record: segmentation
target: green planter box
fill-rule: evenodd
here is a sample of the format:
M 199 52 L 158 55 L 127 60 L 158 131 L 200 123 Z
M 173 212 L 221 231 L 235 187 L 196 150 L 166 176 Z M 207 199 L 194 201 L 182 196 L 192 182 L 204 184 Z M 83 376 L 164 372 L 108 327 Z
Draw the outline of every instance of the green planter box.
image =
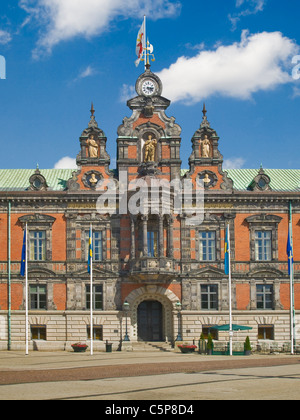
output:
M 89 346 L 72 346 L 72 347 L 74 351 L 75 352 L 77 353 L 81 353 L 86 352 L 86 351 L 88 347 Z
M 183 353 L 193 353 L 195 350 L 195 348 L 179 347 L 180 351 Z

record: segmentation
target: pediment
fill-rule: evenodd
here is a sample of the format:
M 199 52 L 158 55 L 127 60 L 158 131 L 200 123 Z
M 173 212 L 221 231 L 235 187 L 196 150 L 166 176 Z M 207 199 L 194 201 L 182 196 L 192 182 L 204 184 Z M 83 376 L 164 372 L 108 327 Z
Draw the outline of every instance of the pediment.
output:
M 32 266 L 28 268 L 28 274 L 32 276 L 33 275 L 36 277 L 46 277 L 48 278 L 49 276 L 54 277 L 56 277 L 56 273 L 53 271 L 49 269 L 41 267 L 33 266 L 32 268 Z
M 35 213 L 37 214 L 31 214 L 20 217 L 19 220 L 22 223 L 33 223 L 37 224 L 44 223 L 52 224 L 55 222 L 56 218 L 48 215 L 41 214 Z
M 224 270 L 222 270 L 216 267 L 208 266 L 209 267 L 200 268 L 202 269 L 193 272 L 193 276 L 194 275 L 198 277 L 216 277 L 214 276 L 224 277 L 225 275 Z
M 116 272 L 114 271 L 93 267 L 93 277 L 100 276 L 112 276 L 113 274 L 114 278 L 116 276 Z M 88 277 L 89 279 L 90 275 L 87 270 L 87 268 L 86 268 L 83 270 L 81 269 L 72 273 L 73 276 Z
M 281 271 L 273 268 L 267 267 L 260 267 L 262 268 L 257 268 L 252 270 L 248 273 L 248 277 L 253 277 L 257 278 L 257 277 L 261 278 L 280 277 L 281 277 L 285 274 Z

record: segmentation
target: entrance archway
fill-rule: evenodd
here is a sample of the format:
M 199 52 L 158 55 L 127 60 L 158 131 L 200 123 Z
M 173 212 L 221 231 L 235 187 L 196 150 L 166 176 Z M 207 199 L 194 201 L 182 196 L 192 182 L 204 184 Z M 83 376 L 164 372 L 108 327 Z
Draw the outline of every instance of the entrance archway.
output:
M 138 341 L 145 341 L 156 342 L 163 341 L 163 307 L 161 303 L 157 301 L 153 300 L 146 300 L 139 304 L 137 311 L 138 335 Z
M 176 306 L 175 306 L 179 299 L 172 291 L 162 286 L 150 285 L 146 285 L 136 289 L 126 296 L 125 298 L 130 305 L 130 319 L 131 323 L 130 328 L 130 341 L 138 341 L 138 308 L 141 303 L 147 301 L 155 301 L 161 304 L 162 310 L 162 341 L 170 342 L 174 342 L 174 326 L 177 330 L 177 318 L 175 318 L 176 310 Z

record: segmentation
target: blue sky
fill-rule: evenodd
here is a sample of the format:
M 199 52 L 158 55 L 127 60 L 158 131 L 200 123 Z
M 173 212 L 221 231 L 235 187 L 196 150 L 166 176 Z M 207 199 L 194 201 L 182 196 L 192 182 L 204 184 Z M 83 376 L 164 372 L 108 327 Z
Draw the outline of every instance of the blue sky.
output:
M 209 121 L 220 137 L 220 149 L 227 167 L 259 168 L 261 162 L 265 168 L 286 168 L 299 169 L 300 135 L 299 107 L 300 103 L 300 71 L 295 68 L 300 50 L 299 0 L 211 0 L 97 0 L 16 0 L 0 4 L 0 54 L 6 59 L 6 79 L 0 80 L 0 135 L 1 145 L 0 168 L 35 168 L 36 164 L 45 169 L 53 168 L 62 158 L 69 157 L 74 160 L 79 150 L 79 137 L 89 123 L 91 100 L 96 108 L 96 119 L 108 138 L 107 148 L 112 160 L 111 168 L 115 167 L 117 129 L 125 116 L 132 114 L 125 101 L 135 95 L 133 88 L 138 77 L 143 71 L 143 66 L 135 67 L 135 46 L 137 34 L 145 13 L 147 17 L 147 35 L 154 47 L 156 60 L 150 69 L 161 77 L 164 85 L 163 95 L 172 101 L 166 115 L 175 117 L 182 130 L 182 168 L 188 168 L 188 158 L 191 152 L 191 138 L 201 124 L 203 102 L 206 103 Z M 63 166 L 69 167 L 73 160 L 64 160 Z

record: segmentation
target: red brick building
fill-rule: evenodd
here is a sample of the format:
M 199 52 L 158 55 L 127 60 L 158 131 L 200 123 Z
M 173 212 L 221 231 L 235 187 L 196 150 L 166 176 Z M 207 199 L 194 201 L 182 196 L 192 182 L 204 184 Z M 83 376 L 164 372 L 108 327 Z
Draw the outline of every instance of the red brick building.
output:
M 292 207 L 296 323 L 300 308 L 300 170 L 223 170 L 220 138 L 208 121 L 204 106 L 202 123 L 193 136 L 188 170 L 182 168 L 179 149 L 189 141 L 181 139 L 181 127 L 165 113 L 171 103 L 161 95 L 163 87 L 159 78 L 148 69 L 138 79 L 136 85 L 137 96 L 127 103 L 133 114 L 118 127 L 117 150 L 117 169 L 111 170 L 104 132 L 98 127 L 92 106 L 90 122 L 79 138 L 80 151 L 77 157 L 78 170 L 0 170 L 0 348 L 24 348 L 25 323 L 25 281 L 20 275 L 20 261 L 24 229 L 27 222 L 29 233 L 29 309 L 30 345 L 32 349 L 69 349 L 72 342 L 88 340 L 90 328 L 90 285 L 87 269 L 88 229 L 93 225 L 94 277 L 93 297 L 95 349 L 102 349 L 107 339 L 117 348 L 125 335 L 124 301 L 129 303 L 127 318 L 130 344 L 142 341 L 174 343 L 180 332 L 185 341 L 198 340 L 201 333 L 208 334 L 212 326 L 229 323 L 228 277 L 224 272 L 224 252 L 225 230 L 229 224 L 231 240 L 233 323 L 251 326 L 250 332 L 238 334 L 241 342 L 248 334 L 253 344 L 288 348 L 290 340 L 290 282 L 286 252 L 290 203 Z M 192 194 L 191 203 L 177 212 L 174 186 L 178 181 L 184 186 L 184 180 L 192 184 L 194 193 L 204 184 L 204 218 L 196 225 L 190 223 L 195 198 Z M 138 196 L 142 184 L 148 188 L 149 211 L 133 213 L 129 211 L 131 205 L 141 206 Z M 167 211 L 162 211 L 164 200 L 162 179 L 172 184 Z M 115 212 L 110 212 L 98 200 L 104 193 L 112 199 Z M 229 338 L 224 333 L 214 334 L 216 341 L 223 342 Z M 139 188 L 127 184 L 133 181 L 143 182 Z M 114 191 L 118 197 L 113 200 Z

